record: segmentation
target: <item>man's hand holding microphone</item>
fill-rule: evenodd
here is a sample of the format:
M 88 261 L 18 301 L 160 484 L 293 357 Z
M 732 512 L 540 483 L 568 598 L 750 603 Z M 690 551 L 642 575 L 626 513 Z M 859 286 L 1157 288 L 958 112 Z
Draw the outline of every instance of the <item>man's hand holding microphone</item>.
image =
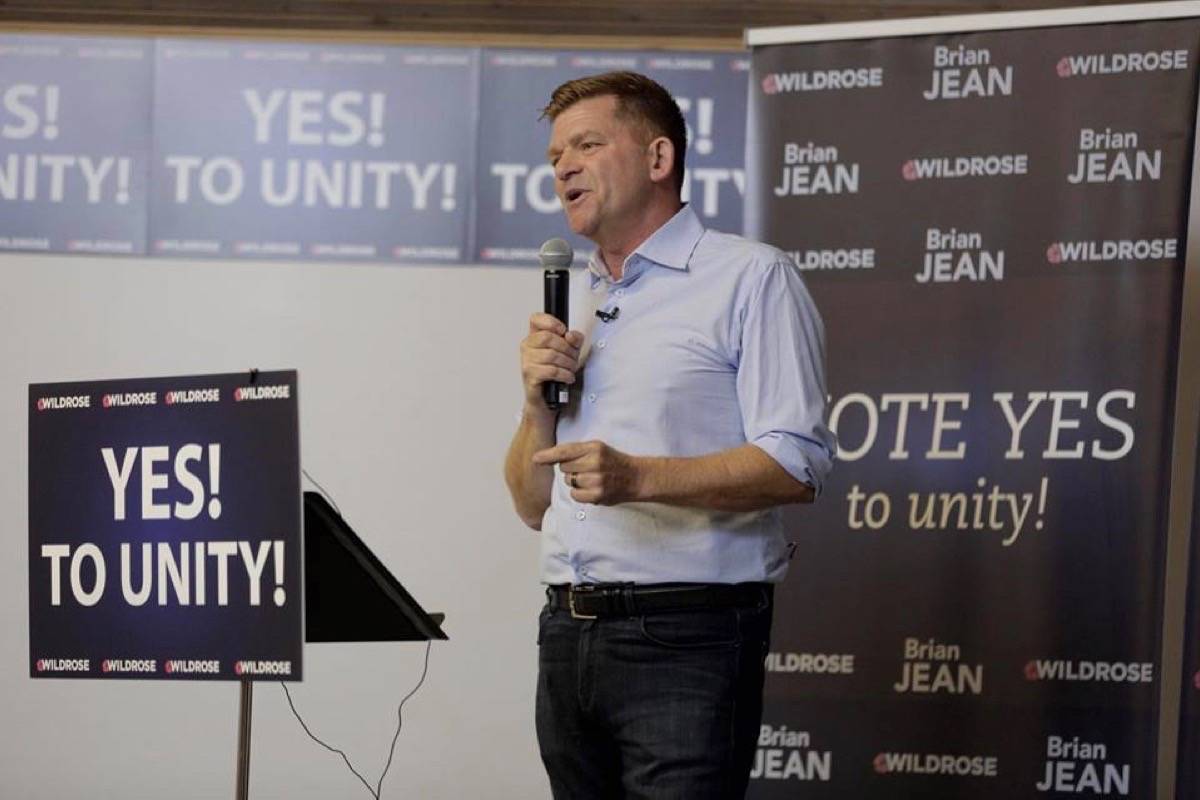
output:
M 516 463 L 505 468 L 511 484 L 514 480 L 532 490 L 513 492 L 518 499 L 518 510 L 526 523 L 536 528 L 548 502 L 554 464 L 558 464 L 576 502 L 608 505 L 636 499 L 639 460 L 597 441 L 556 444 L 555 428 L 558 413 L 570 401 L 570 387 L 575 384 L 585 337 L 583 333 L 568 328 L 567 297 L 568 269 L 574 256 L 570 245 L 562 239 L 552 239 L 543 244 L 538 256 L 545 270 L 545 294 L 544 311 L 530 316 L 528 333 L 519 346 L 524 392 L 524 426 L 528 427 L 521 447 L 510 453 L 510 458 L 528 458 L 533 468 L 529 477 L 533 484 L 526 484 Z

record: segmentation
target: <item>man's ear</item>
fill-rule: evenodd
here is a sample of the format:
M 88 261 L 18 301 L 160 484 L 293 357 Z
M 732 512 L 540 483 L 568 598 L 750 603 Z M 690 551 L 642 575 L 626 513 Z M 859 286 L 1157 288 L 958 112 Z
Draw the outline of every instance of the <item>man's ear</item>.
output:
M 661 136 L 652 140 L 647 147 L 647 156 L 651 180 L 656 183 L 670 178 L 674 170 L 674 165 L 676 157 L 674 147 L 669 138 Z

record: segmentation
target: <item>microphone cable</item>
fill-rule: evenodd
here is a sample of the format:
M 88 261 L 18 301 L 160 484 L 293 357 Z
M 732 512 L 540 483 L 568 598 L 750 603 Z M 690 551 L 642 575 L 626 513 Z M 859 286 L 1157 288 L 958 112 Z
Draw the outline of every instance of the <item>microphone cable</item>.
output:
M 302 718 L 295 705 L 286 682 L 279 681 L 287 699 L 290 709 L 304 731 L 311 739 L 325 749 L 340 756 L 350 771 L 376 800 L 380 800 L 384 780 L 393 762 L 395 749 L 403 725 L 402 712 L 403 706 L 421 687 L 427 678 L 432 639 L 426 642 L 426 649 L 421 675 L 415 687 L 402 698 L 397 708 L 397 726 L 390 745 L 388 758 L 377 783 L 374 789 L 354 766 L 344 751 L 332 746 L 316 736 Z M 326 491 L 307 471 L 302 468 L 302 473 L 322 494 L 340 516 L 341 513 L 333 499 Z

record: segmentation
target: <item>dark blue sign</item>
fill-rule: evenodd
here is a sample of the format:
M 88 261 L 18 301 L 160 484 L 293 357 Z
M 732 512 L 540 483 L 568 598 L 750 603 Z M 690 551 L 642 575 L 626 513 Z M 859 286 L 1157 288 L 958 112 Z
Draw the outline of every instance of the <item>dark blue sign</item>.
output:
M 32 677 L 203 679 L 301 679 L 303 597 L 296 372 L 283 372 L 30 385 L 29 394 L 29 551 L 30 673 Z
M 225 257 L 461 263 L 466 260 L 475 134 L 478 50 L 161 40 L 157 42 L 154 119 L 155 149 L 152 177 L 151 250 L 154 254 Z
M 482 56 L 478 166 L 476 184 L 476 258 L 484 263 L 537 263 L 537 249 L 543 240 L 559 235 L 572 241 L 577 253 L 591 252 L 595 245 L 570 233 L 554 190 L 553 172 L 546 158 L 551 123 L 537 119 L 555 87 L 570 79 L 613 70 L 633 70 L 656 79 L 675 95 L 689 128 L 684 192 L 706 226 L 731 233 L 742 232 L 743 161 L 746 123 L 748 58 L 742 54 L 520 50 L 485 50 Z
M 150 149 L 151 45 L 147 40 L 1 35 L 0 40 L 0 251 L 70 252 L 112 254 L 139 254 L 145 251 L 147 161 Z

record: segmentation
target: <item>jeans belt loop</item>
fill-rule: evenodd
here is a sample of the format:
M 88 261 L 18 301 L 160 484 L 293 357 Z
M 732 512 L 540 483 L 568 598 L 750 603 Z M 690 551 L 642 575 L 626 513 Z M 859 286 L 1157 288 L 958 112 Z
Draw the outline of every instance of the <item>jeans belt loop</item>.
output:
M 637 613 L 637 607 L 634 595 L 634 584 L 624 584 L 620 590 L 620 594 L 623 612 L 627 616 L 635 616 Z

